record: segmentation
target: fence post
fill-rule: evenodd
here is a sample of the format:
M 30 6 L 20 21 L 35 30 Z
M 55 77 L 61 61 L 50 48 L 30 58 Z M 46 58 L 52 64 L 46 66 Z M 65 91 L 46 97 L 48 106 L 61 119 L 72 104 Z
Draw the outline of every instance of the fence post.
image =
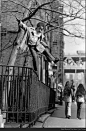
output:
M 3 115 L 1 113 L 1 108 L 0 111 L 0 128 L 4 128 L 4 126 Z

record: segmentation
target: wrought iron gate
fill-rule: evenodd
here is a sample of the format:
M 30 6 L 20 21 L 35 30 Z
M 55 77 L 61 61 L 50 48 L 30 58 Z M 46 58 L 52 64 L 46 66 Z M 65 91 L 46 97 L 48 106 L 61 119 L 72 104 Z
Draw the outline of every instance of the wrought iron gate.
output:
M 10 66 L 0 65 L 0 88 L 1 96 L 0 100 L 1 102 L 0 107 L 3 114 L 5 114 L 5 118 L 6 122 L 26 123 L 30 123 L 29 124 L 36 120 L 39 116 L 41 114 L 46 112 L 49 108 L 53 108 L 54 107 L 55 99 L 55 92 L 47 86 L 38 80 L 38 77 L 35 71 L 34 72 L 31 68 L 25 67 Z M 53 99 L 50 99 L 51 96 Z M 51 95 L 50 94 L 51 91 Z

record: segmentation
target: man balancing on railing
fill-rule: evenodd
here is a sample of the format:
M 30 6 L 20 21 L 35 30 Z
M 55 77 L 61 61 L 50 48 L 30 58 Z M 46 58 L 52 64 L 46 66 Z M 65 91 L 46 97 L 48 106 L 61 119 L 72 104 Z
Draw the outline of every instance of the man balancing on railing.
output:
M 50 53 L 48 49 L 49 47 L 44 41 L 45 36 L 44 35 L 45 26 L 44 23 L 40 22 L 37 24 L 36 28 L 30 27 L 29 27 L 21 21 L 20 20 L 16 20 L 18 21 L 19 28 L 20 27 L 26 31 L 27 35 L 27 44 L 30 50 L 33 57 L 33 61 L 34 65 L 33 63 L 34 69 L 36 71 L 37 71 L 38 65 L 37 52 L 41 52 L 40 53 L 45 55 L 48 61 L 50 62 L 54 61 L 52 62 L 56 63 L 60 60 L 58 58 L 54 58 Z

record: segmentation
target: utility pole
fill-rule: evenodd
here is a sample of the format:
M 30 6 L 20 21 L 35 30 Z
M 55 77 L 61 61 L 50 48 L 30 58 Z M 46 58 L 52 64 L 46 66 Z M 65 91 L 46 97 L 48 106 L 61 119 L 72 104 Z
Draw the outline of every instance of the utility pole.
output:
M 56 102 L 58 102 L 58 64 L 57 62 L 57 66 L 56 77 Z

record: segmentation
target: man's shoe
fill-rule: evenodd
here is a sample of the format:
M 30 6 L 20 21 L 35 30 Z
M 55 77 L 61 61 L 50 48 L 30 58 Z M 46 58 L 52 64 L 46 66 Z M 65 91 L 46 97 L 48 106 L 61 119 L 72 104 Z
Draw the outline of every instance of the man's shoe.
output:
M 82 119 L 80 117 L 76 117 L 80 120 Z

